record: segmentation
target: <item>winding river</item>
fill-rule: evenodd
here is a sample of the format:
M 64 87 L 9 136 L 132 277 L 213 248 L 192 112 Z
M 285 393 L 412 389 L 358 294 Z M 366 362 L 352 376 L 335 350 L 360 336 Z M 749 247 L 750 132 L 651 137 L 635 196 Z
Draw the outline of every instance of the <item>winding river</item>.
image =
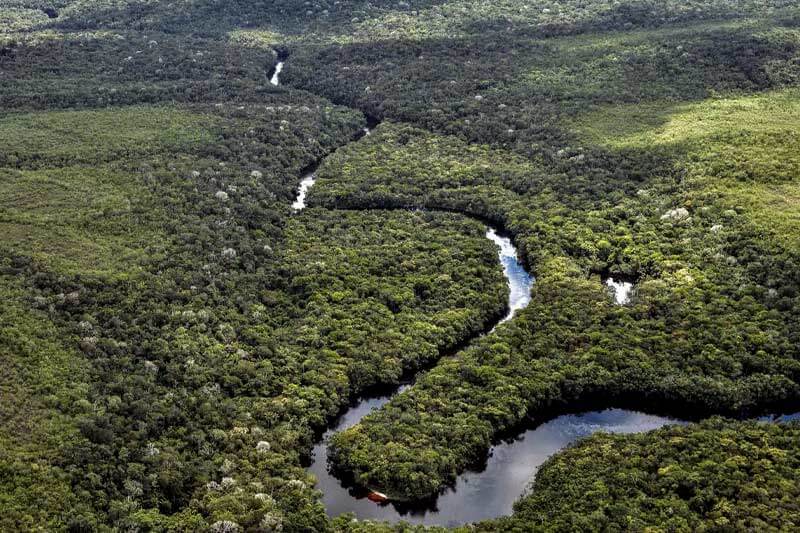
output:
M 524 492 L 541 464 L 551 455 L 584 436 L 600 431 L 627 433 L 646 431 L 679 421 L 637 412 L 615 409 L 559 417 L 524 433 L 516 439 L 495 445 L 483 469 L 462 474 L 454 485 L 439 496 L 434 505 L 410 505 L 397 502 L 377 503 L 368 498 L 369 490 L 345 486 L 328 470 L 328 441 L 330 436 L 360 422 L 362 418 L 408 388 L 407 383 L 392 392 L 359 400 L 333 423 L 314 447 L 309 471 L 317 478 L 317 487 L 323 494 L 322 501 L 329 515 L 334 516 L 350 512 L 360 519 L 378 519 L 396 522 L 401 520 L 428 525 L 453 525 L 493 518 L 511 513 L 513 504 Z M 509 288 L 508 312 L 497 324 L 505 322 L 530 303 L 533 278 L 519 261 L 517 250 L 509 237 L 489 226 L 486 235 L 498 248 L 498 254 Z M 293 207 L 297 212 L 305 208 L 308 190 L 316 182 L 313 170 L 303 177 Z
M 329 515 L 334 516 L 351 511 L 358 519 L 373 519 L 394 522 L 404 521 L 427 525 L 455 526 L 511 514 L 513 504 L 526 490 L 540 466 L 547 458 L 579 439 L 599 431 L 626 433 L 649 431 L 677 421 L 647 414 L 617 409 L 561 416 L 523 433 L 514 440 L 501 442 L 493 447 L 483 469 L 463 473 L 452 487 L 439 496 L 434 505 L 420 505 L 410 506 L 394 502 L 379 504 L 368 499 L 366 490 L 345 488 L 327 469 L 327 440 L 328 436 L 357 424 L 362 417 L 388 402 L 393 395 L 365 399 L 344 414 L 325 434 L 322 441 L 314 447 L 314 461 L 309 469 L 317 478 L 317 488 L 322 491 L 322 501 Z
M 582 438 L 600 431 L 625 434 L 649 431 L 671 424 L 685 424 L 685 421 L 623 409 L 610 409 L 560 416 L 521 433 L 516 438 L 497 443 L 480 469 L 466 472 L 459 476 L 455 484 L 442 492 L 434 503 L 412 504 L 397 502 L 376 502 L 369 499 L 367 489 L 345 486 L 328 471 L 328 441 L 331 435 L 358 424 L 364 416 L 386 404 L 393 397 L 404 392 L 411 384 L 405 384 L 388 393 L 359 399 L 332 424 L 313 448 L 311 465 L 307 468 L 317 479 L 317 487 L 322 493 L 322 501 L 330 517 L 352 512 L 358 519 L 374 519 L 392 522 L 404 521 L 417 524 L 452 526 L 489 519 L 511 514 L 513 504 L 528 489 L 539 467 L 552 455 Z M 497 245 L 499 258 L 509 287 L 508 312 L 494 327 L 509 320 L 530 302 L 533 279 L 519 260 L 517 251 L 510 238 L 490 226 L 485 236 Z M 630 282 L 609 278 L 604 280 L 616 302 L 621 305 L 627 304 L 633 286 Z M 305 209 L 307 193 L 316 181 L 316 166 L 302 177 L 297 196 L 291 207 L 296 211 Z M 764 422 L 800 420 L 800 412 L 790 415 L 761 417 Z M 284 63 L 279 61 L 269 81 L 277 86 Z M 368 135 L 377 122 L 372 121 L 359 138 Z

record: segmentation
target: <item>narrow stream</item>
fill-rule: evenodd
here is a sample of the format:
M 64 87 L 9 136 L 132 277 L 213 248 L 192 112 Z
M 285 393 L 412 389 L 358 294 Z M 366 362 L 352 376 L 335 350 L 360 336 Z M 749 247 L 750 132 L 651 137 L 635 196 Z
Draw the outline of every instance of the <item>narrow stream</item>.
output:
M 284 61 L 278 61 L 275 67 L 272 77 L 270 79 L 270 83 L 275 86 L 278 86 L 280 82 L 279 78 L 280 74 L 283 69 L 284 65 Z
M 446 489 L 433 503 L 376 502 L 369 499 L 370 490 L 356 487 L 347 488 L 328 471 L 328 441 L 332 435 L 358 424 L 366 416 L 409 388 L 411 384 L 404 384 L 391 393 L 360 399 L 331 425 L 313 449 L 311 463 L 308 469 L 317 479 L 316 487 L 322 492 L 322 501 L 328 514 L 334 517 L 344 513 L 352 513 L 359 519 L 374 519 L 392 522 L 404 521 L 417 524 L 452 526 L 489 519 L 511 514 L 513 503 L 526 492 L 540 467 L 549 457 L 582 438 L 600 431 L 625 434 L 649 431 L 671 424 L 687 424 L 681 420 L 622 409 L 610 409 L 560 416 L 522 433 L 517 438 L 501 442 L 492 448 L 485 464 L 478 470 L 466 472 L 459 476 L 454 486 Z M 495 327 L 511 319 L 517 311 L 525 308 L 531 300 L 531 289 L 534 279 L 519 261 L 517 251 L 510 238 L 489 227 L 485 236 L 498 246 L 498 253 L 509 288 L 508 314 Z M 615 301 L 621 305 L 629 303 L 633 283 L 608 278 L 603 281 L 613 293 Z M 316 181 L 316 168 L 303 176 L 292 208 L 296 211 L 305 209 L 307 193 Z M 788 415 L 766 416 L 759 419 L 766 422 L 782 422 L 800 419 L 800 412 Z M 279 61 L 269 82 L 277 86 L 284 62 Z M 371 135 L 370 126 L 363 130 L 364 135 Z M 373 127 L 378 123 L 373 120 L 369 125 Z
M 633 283 L 629 281 L 617 280 L 613 277 L 609 277 L 604 280 L 606 285 L 613 294 L 615 301 L 618 305 L 624 305 L 630 302 L 630 298 L 633 287 Z
M 489 228 L 485 236 L 499 247 L 499 255 L 510 290 L 508 306 L 509 312 L 498 324 L 504 323 L 512 318 L 517 311 L 527 307 L 531 299 L 531 287 L 534 279 L 524 268 L 518 259 L 517 251 L 509 237 L 499 235 L 494 228 Z

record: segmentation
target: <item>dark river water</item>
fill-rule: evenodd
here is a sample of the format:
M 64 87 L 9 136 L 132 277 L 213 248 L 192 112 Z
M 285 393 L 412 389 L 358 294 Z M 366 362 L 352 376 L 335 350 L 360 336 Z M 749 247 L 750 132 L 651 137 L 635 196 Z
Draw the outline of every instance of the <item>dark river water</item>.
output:
M 459 477 L 454 487 L 447 489 L 437 500 L 434 508 L 409 508 L 391 503 L 379 504 L 367 499 L 365 491 L 349 490 L 328 472 L 326 439 L 332 434 L 354 425 L 365 415 L 387 402 L 390 396 L 365 400 L 347 412 L 314 448 L 314 462 L 309 469 L 318 479 L 317 488 L 323 492 L 322 500 L 329 515 L 334 516 L 350 511 L 360 519 L 375 519 L 397 522 L 402 520 L 419 524 L 452 526 L 511 514 L 514 501 L 524 494 L 540 466 L 548 457 L 583 437 L 599 431 L 622 433 L 632 433 L 653 430 L 668 424 L 683 423 L 672 419 L 619 409 L 611 409 L 574 415 L 564 415 L 523 433 L 515 440 L 501 443 L 494 446 L 483 470 L 479 472 L 466 472 Z
M 418 524 L 452 526 L 484 520 L 510 514 L 514 502 L 525 494 L 540 467 L 549 457 L 580 439 L 600 431 L 620 434 L 650 431 L 671 424 L 686 424 L 684 421 L 622 409 L 610 409 L 560 416 L 522 433 L 515 438 L 495 444 L 480 471 L 468 471 L 459 476 L 454 486 L 445 490 L 433 504 L 411 506 L 400 503 L 377 503 L 367 499 L 367 489 L 346 488 L 328 470 L 328 440 L 330 436 L 359 423 L 364 416 L 387 403 L 394 395 L 403 393 L 410 385 L 404 385 L 389 395 L 361 399 L 333 424 L 314 447 L 309 471 L 315 475 L 327 513 L 332 516 L 350 512 L 360 519 L 374 519 L 392 522 L 405 521 Z M 534 280 L 519 261 L 517 251 L 509 238 L 489 227 L 486 237 L 498 246 L 498 254 L 509 288 L 508 313 L 496 326 L 511 319 L 515 313 L 529 304 Z M 609 278 L 604 280 L 617 304 L 627 305 L 633 286 L 630 282 Z M 306 208 L 306 196 L 316 179 L 315 170 L 303 176 L 293 208 L 296 212 Z M 761 417 L 766 422 L 800 420 L 800 413 Z M 277 86 L 283 65 L 283 60 L 277 64 L 270 82 Z M 365 127 L 364 134 L 370 135 L 370 129 Z
M 364 416 L 388 402 L 396 394 L 401 394 L 410 385 L 405 385 L 392 394 L 360 400 L 332 425 L 313 449 L 313 461 L 309 469 L 317 478 L 317 487 L 323 494 L 322 501 L 329 516 L 350 512 L 360 519 L 373 519 L 394 522 L 405 521 L 418 524 L 452 526 L 494 518 L 510 514 L 514 502 L 525 494 L 538 469 L 549 457 L 580 439 L 600 431 L 623 434 L 649 431 L 671 424 L 686 424 L 680 420 L 622 409 L 610 409 L 561 416 L 522 433 L 515 438 L 495 445 L 481 471 L 467 471 L 432 504 L 411 506 L 400 502 L 377 503 L 367 499 L 367 489 L 347 488 L 328 471 L 327 441 L 329 437 L 358 423 Z M 516 312 L 529 304 L 533 279 L 518 260 L 517 252 L 510 239 L 489 228 L 486 236 L 498 246 L 499 255 L 509 287 L 509 312 L 500 323 L 510 320 Z M 617 303 L 625 304 L 632 285 L 612 279 L 608 284 Z M 800 414 L 775 417 L 762 417 L 763 421 L 783 421 L 800 418 Z
M 455 485 L 439 496 L 434 505 L 412 507 L 401 503 L 376 503 L 366 498 L 367 490 L 344 487 L 328 470 L 327 442 L 330 436 L 356 424 L 371 411 L 379 408 L 391 399 L 391 395 L 364 399 L 351 408 L 325 433 L 322 439 L 313 449 L 313 461 L 309 469 L 317 478 L 317 488 L 321 490 L 323 503 L 331 517 L 350 511 L 360 519 L 377 519 L 395 522 L 400 520 L 427 525 L 455 525 L 493 518 L 511 513 L 513 504 L 524 492 L 532 480 L 538 468 L 549 456 L 581 438 L 598 431 L 625 433 L 648 431 L 678 421 L 662 417 L 618 409 L 561 416 L 523 433 L 518 438 L 495 445 L 481 472 L 466 472 L 459 477 Z M 485 236 L 498 246 L 498 254 L 509 288 L 508 313 L 499 323 L 510 320 L 516 311 L 528 306 L 533 278 L 523 267 L 518 258 L 516 249 L 510 239 L 490 227 Z M 402 393 L 406 385 L 393 394 Z M 301 196 L 308 190 L 301 187 Z

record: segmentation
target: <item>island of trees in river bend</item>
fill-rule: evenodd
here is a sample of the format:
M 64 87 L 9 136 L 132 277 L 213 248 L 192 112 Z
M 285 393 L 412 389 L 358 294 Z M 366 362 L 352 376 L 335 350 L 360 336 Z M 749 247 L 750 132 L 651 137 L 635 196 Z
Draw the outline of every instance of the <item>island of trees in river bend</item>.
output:
M 490 449 L 561 416 L 612 408 L 637 410 L 688 422 L 626 435 L 595 434 L 547 458 L 506 516 L 475 522 L 455 511 L 443 526 L 482 531 L 664 530 L 793 531 L 800 523 L 800 425 L 781 415 L 800 407 L 800 8 L 791 0 L 538 0 L 533 2 L 456 0 L 281 0 L 183 1 L 9 0 L 0 7 L 0 336 L 0 531 L 409 531 L 424 526 L 331 514 L 308 466 L 321 435 L 356 401 L 407 386 L 377 410 L 327 440 L 331 471 L 356 491 L 373 490 L 411 508 L 430 501 L 486 462 Z M 485 236 L 489 225 L 513 240 L 520 263 L 534 278 L 528 305 L 504 323 L 510 294 L 496 245 Z M 312 170 L 316 179 L 300 210 L 294 209 L 301 181 Z M 627 300 L 610 289 L 629 284 Z

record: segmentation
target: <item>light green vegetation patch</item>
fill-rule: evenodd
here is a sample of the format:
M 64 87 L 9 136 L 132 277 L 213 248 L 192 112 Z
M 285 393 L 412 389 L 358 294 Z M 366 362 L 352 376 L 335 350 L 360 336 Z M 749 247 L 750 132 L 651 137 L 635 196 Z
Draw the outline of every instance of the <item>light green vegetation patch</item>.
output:
M 789 172 L 798 170 L 800 155 L 788 149 L 800 139 L 796 126 L 800 120 L 800 89 L 787 89 L 755 95 L 711 98 L 697 103 L 656 103 L 602 107 L 575 122 L 582 132 L 591 141 L 615 148 L 644 148 L 656 146 L 677 147 L 694 154 L 710 144 L 712 148 L 696 155 L 706 155 L 709 160 L 716 156 L 716 150 L 744 151 L 747 156 L 742 162 L 758 170 L 753 173 L 765 178 L 771 177 L 768 169 L 774 165 L 782 165 Z M 772 148 L 769 154 L 764 153 L 765 147 L 771 146 L 775 140 L 788 136 L 787 142 Z M 781 156 L 778 161 L 771 160 L 770 156 L 776 153 Z M 746 141 L 757 141 L 755 146 Z
M 763 67 L 766 78 L 778 85 L 788 85 L 796 81 L 800 69 L 781 58 L 772 58 L 763 62 L 758 53 L 780 43 L 788 49 L 800 43 L 800 34 L 795 28 L 780 28 L 778 21 L 771 19 L 740 19 L 732 21 L 696 22 L 663 28 L 632 31 L 598 32 L 538 41 L 547 51 L 525 60 L 515 83 L 517 93 L 525 88 L 536 93 L 556 95 L 571 111 L 581 114 L 587 109 L 581 102 L 626 102 L 661 101 L 679 102 L 706 97 L 710 88 L 719 91 L 737 91 L 746 84 L 763 82 L 755 70 Z M 734 62 L 724 56 L 731 51 L 737 58 Z M 715 54 L 719 54 L 716 61 L 708 61 Z M 717 40 L 722 40 L 724 45 L 714 45 Z
M 55 530 L 65 523 L 65 517 L 80 504 L 70 485 L 69 479 L 57 465 L 63 460 L 66 448 L 82 440 L 70 415 L 91 408 L 85 398 L 87 391 L 85 366 L 76 350 L 67 346 L 64 338 L 42 311 L 31 309 L 31 300 L 12 277 L 3 274 L 0 278 L 0 421 L 0 509 L 0 529 L 4 531 Z
M 110 161 L 116 158 L 150 154 L 166 150 L 187 150 L 214 138 L 212 131 L 215 119 L 208 115 L 203 115 L 167 106 L 132 106 L 111 109 L 12 114 L 0 119 L 0 143 L 4 148 L 1 163 L 34 166 L 45 164 L 68 165 L 87 162 Z
M 253 30 L 243 29 L 233 31 L 228 34 L 229 41 L 236 45 L 246 47 L 250 47 L 267 50 L 271 50 L 278 44 L 282 44 L 286 42 L 287 36 L 275 31 L 267 30 Z
M 687 168 L 689 185 L 722 195 L 729 207 L 741 206 L 757 225 L 772 232 L 776 239 L 796 249 L 800 246 L 800 171 L 800 92 L 795 88 L 753 95 L 712 98 L 701 102 L 680 104 L 668 103 L 628 105 L 602 107 L 576 121 L 575 125 L 588 140 L 616 149 L 656 149 L 678 154 L 678 164 Z
M 16 255 L 27 255 L 59 272 L 107 275 L 121 275 L 135 271 L 145 256 L 143 250 L 146 246 L 159 243 L 163 238 L 154 222 L 160 215 L 159 209 L 153 207 L 144 188 L 138 186 L 135 176 L 107 166 L 89 168 L 75 167 L 22 171 L 0 170 L 0 229 L 5 235 L 0 248 Z
M 212 139 L 210 129 L 216 118 L 172 108 L 135 106 L 115 109 L 49 112 L 9 115 L 0 121 L 0 143 L 7 147 L 2 157 L 5 166 L 13 165 L 22 170 L 0 169 L 0 226 L 5 236 L 1 247 L 13 254 L 30 256 L 56 271 L 67 273 L 88 273 L 106 276 L 123 276 L 136 272 L 146 256 L 145 247 L 163 242 L 159 227 L 164 216 L 145 185 L 121 163 L 133 157 L 144 158 L 165 152 L 188 151 Z
M 48 21 L 47 15 L 41 10 L 22 8 L 3 8 L 0 12 L 0 34 L 28 30 Z

